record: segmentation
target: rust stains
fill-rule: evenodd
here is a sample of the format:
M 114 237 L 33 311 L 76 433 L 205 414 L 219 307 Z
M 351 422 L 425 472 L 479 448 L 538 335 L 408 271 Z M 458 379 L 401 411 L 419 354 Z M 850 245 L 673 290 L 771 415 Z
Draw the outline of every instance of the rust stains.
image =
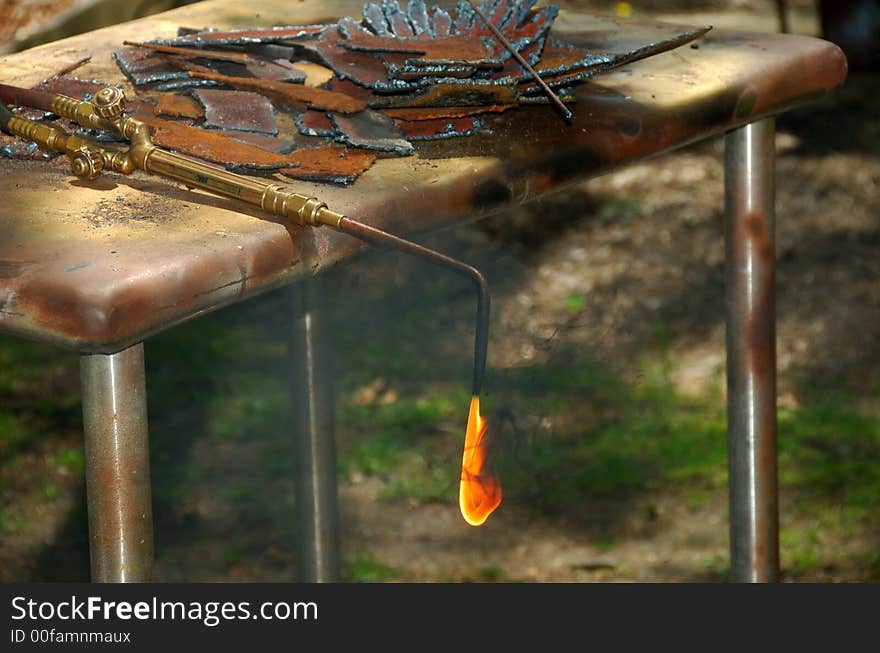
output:
M 304 135 L 312 136 L 331 137 L 335 136 L 337 131 L 327 112 L 315 111 L 310 110 L 299 114 L 295 117 L 295 122 L 300 132 Z
M 192 92 L 195 99 L 204 107 L 205 127 L 212 128 L 245 131 L 274 135 L 278 133 L 274 112 L 271 103 L 262 95 L 252 92 L 209 89 L 200 89 Z
M 252 132 L 229 130 L 222 132 L 232 138 L 262 149 L 283 154 L 289 153 L 296 148 L 296 144 L 288 139 Z
M 277 81 L 285 81 L 293 83 L 301 83 L 305 81 L 305 73 L 287 60 L 281 59 L 267 60 L 245 52 L 174 46 L 128 41 L 123 41 L 126 45 L 184 58 L 226 62 L 238 64 L 244 67 L 246 71 L 255 77 Z
M 775 260 L 775 250 L 773 242 L 767 226 L 767 217 L 760 212 L 754 211 L 747 214 L 744 218 L 744 222 L 749 241 L 753 244 L 760 258 L 765 262 L 771 261 Z
M 292 162 L 289 156 L 269 151 L 243 142 L 216 130 L 206 130 L 179 122 L 160 119 L 153 116 L 138 116 L 150 127 L 154 143 L 162 147 L 231 168 L 240 168 L 272 170 L 290 166 Z
M 137 86 L 183 79 L 187 77 L 186 72 L 171 64 L 166 57 L 159 53 L 137 48 L 127 48 L 123 50 L 114 51 L 112 55 L 122 72 Z
M 366 109 L 365 103 L 349 96 L 331 91 L 295 84 L 253 78 L 235 77 L 199 70 L 191 70 L 188 75 L 195 78 L 216 81 L 235 89 L 258 92 L 285 106 L 293 106 L 305 109 L 318 109 L 343 113 L 352 113 Z
M 477 132 L 480 125 L 478 118 L 471 116 L 414 121 L 396 120 L 397 125 L 408 140 L 435 140 L 454 137 L 469 136 Z
M 276 27 L 256 29 L 223 31 L 216 30 L 200 31 L 182 36 L 176 39 L 155 40 L 150 43 L 173 46 L 208 46 L 231 45 L 236 46 L 275 43 L 294 42 L 305 38 L 317 36 L 326 29 L 328 25 L 308 25 L 306 26 Z
M 254 61 L 254 57 L 244 52 L 172 46 L 150 43 L 143 43 L 125 40 L 123 43 L 125 45 L 148 50 L 165 54 L 170 54 L 189 58 L 193 58 L 215 60 L 244 64 Z
M 409 107 L 451 107 L 501 105 L 514 104 L 518 103 L 518 94 L 514 85 L 502 85 L 489 82 L 479 83 L 472 82 L 467 84 L 456 84 L 449 82 L 437 83 L 417 92 L 401 95 L 391 95 L 379 97 L 370 103 L 370 107 L 379 109 Z
M 337 139 L 354 147 L 394 153 L 400 155 L 407 155 L 413 151 L 412 145 L 390 117 L 375 111 L 366 110 L 350 115 L 331 114 L 330 118 L 335 128 Z
M 385 109 L 384 113 L 393 118 L 405 121 L 426 121 L 440 119 L 450 119 L 487 113 L 499 113 L 517 107 L 516 103 L 495 105 L 451 107 L 410 107 Z
M 290 158 L 296 162 L 297 167 L 281 169 L 280 173 L 287 177 L 300 180 L 335 183 L 345 185 L 350 184 L 365 171 L 371 167 L 378 157 L 377 153 L 360 149 L 347 148 L 340 146 L 327 146 L 324 147 L 298 151 Z
M 387 84 L 388 78 L 385 66 L 379 59 L 361 52 L 357 52 L 343 48 L 340 44 L 341 34 L 336 26 L 329 26 L 315 42 L 303 46 L 311 50 L 341 79 L 351 80 L 362 86 L 372 87 L 381 84 Z
M 183 95 L 167 93 L 162 93 L 154 110 L 155 115 L 168 117 L 178 119 L 200 120 L 204 118 L 205 112 L 203 107 L 191 97 L 187 95 Z
M 338 44 L 347 49 L 374 52 L 390 52 L 415 54 L 427 59 L 448 59 L 479 60 L 491 58 L 494 50 L 481 39 L 474 39 L 468 36 L 450 36 L 439 38 L 416 38 L 397 35 L 393 38 L 377 35 L 363 28 L 351 18 L 342 18 L 338 24 L 339 32 L 342 37 Z M 394 24 L 404 25 L 403 20 Z

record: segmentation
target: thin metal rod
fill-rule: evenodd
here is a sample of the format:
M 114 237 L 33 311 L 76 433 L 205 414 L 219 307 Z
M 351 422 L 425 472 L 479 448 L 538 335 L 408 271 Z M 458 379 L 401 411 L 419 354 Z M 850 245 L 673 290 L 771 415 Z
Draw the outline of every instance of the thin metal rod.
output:
M 92 55 L 87 55 L 62 68 L 53 74 L 52 77 L 62 77 L 71 74 L 79 68 L 88 63 L 92 60 Z
M 22 106 L 45 111 L 51 111 L 51 104 L 54 94 L 41 90 L 23 88 L 4 84 L 0 84 L 0 102 L 17 106 Z
M 511 54 L 518 63 L 526 69 L 567 122 L 573 118 L 573 114 L 540 76 L 530 63 L 523 57 L 503 34 L 478 7 L 472 4 L 473 10 L 484 22 L 493 34 L 504 46 Z
M 487 359 L 490 300 L 489 286 L 484 276 L 475 268 L 460 261 L 347 217 L 342 217 L 334 227 L 362 240 L 383 246 L 389 246 L 460 274 L 473 282 L 477 293 L 477 304 L 474 347 L 474 361 L 472 391 L 472 396 L 478 396 L 481 390 Z
M 335 582 L 339 580 L 340 564 L 338 533 L 338 498 L 333 413 L 333 396 L 324 309 L 326 298 L 323 279 L 318 277 L 297 285 L 290 290 L 291 308 L 294 315 L 294 323 L 289 342 L 290 385 L 293 410 L 293 434 L 295 462 L 296 504 L 296 545 L 300 582 Z
M 774 120 L 766 119 L 729 132 L 725 138 L 725 202 L 728 431 L 731 570 L 733 579 L 740 582 L 776 582 L 779 576 L 775 318 L 774 179 L 775 175 Z
M 112 355 L 88 354 L 81 356 L 80 363 L 85 442 L 86 480 L 90 541 L 91 577 L 94 582 L 142 582 L 150 580 L 153 561 L 153 533 L 143 343 L 138 344 Z

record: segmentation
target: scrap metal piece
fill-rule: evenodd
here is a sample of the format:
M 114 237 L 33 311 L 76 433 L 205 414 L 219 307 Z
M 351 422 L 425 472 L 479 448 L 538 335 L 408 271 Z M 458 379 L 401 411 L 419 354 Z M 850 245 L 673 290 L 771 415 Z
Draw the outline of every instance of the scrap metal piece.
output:
M 436 68 L 441 66 L 456 67 L 468 66 L 480 71 L 485 70 L 502 70 L 505 63 L 498 59 L 485 59 L 473 61 L 454 59 L 436 59 L 414 58 L 405 58 L 402 65 L 407 67 L 418 68 Z M 382 57 L 386 62 L 390 61 L 388 57 Z
M 224 135 L 247 144 L 252 145 L 261 149 L 282 154 L 288 154 L 296 149 L 296 143 L 290 140 L 255 132 L 228 130 L 224 130 Z
M 476 15 L 471 4 L 468 0 L 459 0 L 454 12 L 456 17 L 454 21 L 452 34 L 466 34 L 470 31 L 477 19 Z
M 333 77 L 326 85 L 327 90 L 344 94 L 357 99 L 367 104 L 379 97 L 370 89 L 364 87 L 353 81 L 346 79 L 337 77 Z
M 378 158 L 378 153 L 366 150 L 347 148 L 339 146 L 328 146 L 319 148 L 299 151 L 291 157 L 297 161 L 297 167 L 285 168 L 278 171 L 282 175 L 299 180 L 347 185 L 355 181 L 360 175 L 371 167 Z
M 222 83 L 237 90 L 250 91 L 263 94 L 283 106 L 292 106 L 303 109 L 313 108 L 342 113 L 352 113 L 364 110 L 367 106 L 364 102 L 343 94 L 323 89 L 254 78 L 235 77 L 211 72 L 204 70 L 190 70 L 189 75 L 197 79 L 205 79 Z
M 296 125 L 301 134 L 309 136 L 334 137 L 338 134 L 329 116 L 326 112 L 310 110 L 299 114 L 293 119 Z
M 181 79 L 157 84 L 151 87 L 151 90 L 164 92 L 182 89 L 186 89 L 212 87 L 219 87 L 223 85 L 219 82 L 203 79 L 196 79 L 189 77 Z
M 476 67 L 463 65 L 461 66 L 447 65 L 437 66 L 400 66 L 393 64 L 388 64 L 386 68 L 391 79 L 400 80 L 407 82 L 417 82 L 427 78 L 435 78 L 439 77 L 452 78 L 472 78 L 477 71 Z
M 481 126 L 479 118 L 472 116 L 413 121 L 399 120 L 394 121 L 409 141 L 425 140 L 438 140 L 447 138 L 469 136 L 475 134 Z
M 247 52 L 258 57 L 268 60 L 275 61 L 279 59 L 287 61 L 292 61 L 297 52 L 297 47 L 293 47 L 288 45 L 282 45 L 274 43 L 267 43 L 263 44 L 252 44 L 247 46 Z
M 344 48 L 340 44 L 341 36 L 337 26 L 333 25 L 323 32 L 317 40 L 303 47 L 311 51 L 340 78 L 350 80 L 365 87 L 372 87 L 378 84 L 388 84 L 387 72 L 383 63 L 378 58 Z
M 209 89 L 200 89 L 192 92 L 195 99 L 205 108 L 205 128 L 229 129 L 273 135 L 278 133 L 274 112 L 271 102 L 265 96 L 252 92 Z
M 133 47 L 145 49 L 164 54 L 168 54 L 192 58 L 211 59 L 242 64 L 246 64 L 255 58 L 244 52 L 177 46 L 171 46 L 153 43 L 147 43 L 125 40 L 122 44 Z
M 537 1 L 538 0 L 519 0 L 516 10 L 516 24 L 521 25 L 528 19 L 532 12 L 533 8 Z
M 451 34 L 453 22 L 451 16 L 446 11 L 439 7 L 435 7 L 431 19 L 431 29 L 435 38 L 443 38 Z
M 496 13 L 489 17 L 479 9 L 475 8 L 477 14 L 485 25 L 516 61 L 527 71 L 565 120 L 570 121 L 573 115 L 526 59 L 518 52 L 518 48 L 505 37 L 500 28 L 496 26 L 496 22 L 503 27 L 509 19 L 511 12 L 506 0 L 501 0 L 496 9 Z M 503 8 L 507 12 L 499 15 Z
M 402 10 L 396 1 L 388 0 L 382 0 L 381 6 L 392 32 L 392 37 L 397 39 L 410 38 L 416 35 L 406 15 Z
M 366 25 L 375 33 L 381 36 L 394 36 L 391 32 L 383 10 L 380 6 L 374 3 L 366 3 L 363 8 L 363 19 Z
M 79 99 L 90 99 L 96 93 L 107 85 L 96 81 L 88 80 L 83 80 L 75 77 L 63 76 L 55 76 L 42 81 L 33 87 L 34 90 L 42 91 L 53 94 L 60 94 Z
M 486 16 L 486 22 L 490 22 L 499 29 L 505 28 L 515 15 L 513 8 L 514 3 L 509 0 L 485 0 L 479 5 L 473 7 L 479 18 L 481 13 Z M 485 25 L 481 25 L 478 20 L 474 25 L 473 32 L 478 33 L 483 33 Z
M 187 78 L 186 73 L 168 62 L 167 58 L 161 54 L 140 48 L 128 48 L 112 52 L 112 56 L 123 73 L 137 86 Z
M 284 82 L 294 84 L 301 84 L 305 82 L 306 78 L 306 73 L 291 62 L 283 59 L 279 59 L 271 61 L 265 61 L 259 60 L 250 62 L 245 65 L 246 70 L 255 77 L 272 81 Z
M 497 28 L 512 45 L 514 51 L 519 51 L 531 44 L 543 42 L 558 14 L 558 6 L 554 4 L 532 10 L 534 3 L 527 0 L 519 0 L 515 2 L 501 0 L 497 2 L 484 1 L 480 8 L 490 24 Z M 458 6 L 458 11 L 464 11 L 468 18 L 468 25 L 456 30 L 456 34 L 472 37 L 492 37 L 492 31 L 479 17 L 477 11 L 469 3 L 461 2 Z M 506 60 L 510 56 L 510 51 L 496 39 L 491 39 L 494 55 Z
M 360 148 L 388 152 L 404 156 L 413 152 L 414 148 L 391 118 L 379 112 L 367 110 L 351 115 L 330 114 L 330 118 L 337 131 L 337 139 L 349 145 Z
M 467 80 L 467 83 L 453 83 L 455 80 L 445 80 L 426 87 L 414 93 L 403 95 L 376 96 L 369 104 L 370 108 L 379 109 L 406 107 L 453 107 L 516 104 L 518 96 L 516 85 L 510 82 L 500 83 L 489 80 Z
M 616 67 L 629 64 L 681 46 L 691 42 L 703 36 L 712 29 L 711 26 L 697 28 L 638 48 L 625 53 L 614 54 L 613 61 L 609 67 L 600 69 L 603 71 L 612 67 Z
M 168 93 L 162 93 L 154 110 L 155 115 L 178 119 L 181 118 L 192 120 L 202 120 L 205 115 L 205 110 L 192 96 Z
M 305 26 L 290 26 L 226 31 L 208 30 L 187 34 L 174 39 L 160 39 L 151 41 L 152 44 L 175 46 L 185 46 L 252 45 L 257 44 L 280 43 L 318 36 L 328 25 L 307 25 Z
M 609 63 L 613 60 L 613 56 L 606 53 L 592 53 L 584 49 L 565 44 L 551 39 L 545 45 L 539 57 L 535 62 L 531 62 L 537 72 L 545 81 L 549 78 L 567 74 Z M 515 60 L 511 59 L 506 65 L 503 74 L 512 77 L 518 82 L 523 82 L 531 80 L 531 75 L 518 64 Z
M 344 37 L 339 43 L 346 49 L 370 52 L 399 52 L 418 55 L 432 59 L 456 59 L 477 60 L 493 58 L 493 48 L 482 39 L 465 36 L 451 36 L 440 38 L 401 37 L 397 35 L 393 38 L 383 37 L 368 31 L 351 18 L 345 17 L 338 21 L 339 33 Z
M 423 38 L 433 38 L 434 36 L 429 19 L 426 5 L 424 0 L 409 0 L 407 10 L 407 14 L 410 23 L 416 36 L 423 36 Z
M 521 95 L 518 99 L 518 103 L 523 106 L 532 105 L 544 105 L 549 104 L 548 98 L 538 91 L 536 95 Z M 570 87 L 556 89 L 557 96 L 564 102 L 569 103 L 575 103 L 577 99 L 574 88 Z
M 276 170 L 293 165 L 292 154 L 281 154 L 250 145 L 216 130 L 208 130 L 178 122 L 157 118 L 150 113 L 136 113 L 138 119 L 150 127 L 153 142 L 159 146 L 233 169 Z
M 143 43 L 125 40 L 124 44 L 130 46 L 154 51 L 159 53 L 194 59 L 202 59 L 240 64 L 246 68 L 253 76 L 278 81 L 288 81 L 294 83 L 300 83 L 304 81 L 306 75 L 285 59 L 271 60 L 265 60 L 246 52 L 190 47 L 170 46 L 151 43 Z
M 573 65 L 568 68 L 574 72 L 568 72 L 548 78 L 544 77 L 545 82 L 552 88 L 556 88 L 589 78 L 596 75 L 676 48 L 700 38 L 709 31 L 712 27 L 700 27 L 629 51 L 594 54 L 590 54 L 583 62 L 584 68 L 579 68 L 580 64 Z M 529 85 L 521 88 L 521 93 L 528 94 L 539 92 L 540 88 L 536 85 Z
M 390 117 L 404 121 L 428 121 L 442 119 L 452 119 L 487 113 L 498 113 L 518 107 L 518 104 L 504 104 L 502 105 L 491 105 L 464 107 L 411 107 L 386 109 L 382 112 Z

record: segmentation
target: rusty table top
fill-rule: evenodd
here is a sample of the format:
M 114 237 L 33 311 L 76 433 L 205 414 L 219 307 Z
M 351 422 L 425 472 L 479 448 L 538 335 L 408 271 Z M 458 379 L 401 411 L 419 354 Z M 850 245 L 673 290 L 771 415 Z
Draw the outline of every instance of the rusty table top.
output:
M 129 177 L 109 174 L 91 182 L 74 179 L 64 158 L 51 162 L 0 161 L 0 330 L 86 352 L 113 352 L 189 318 L 314 273 L 351 255 L 361 245 L 349 237 L 329 230 L 287 226 L 253 208 L 139 173 Z M 477 136 L 418 144 L 416 156 L 382 159 L 350 187 L 295 182 L 298 192 L 322 198 L 332 209 L 400 234 L 478 215 L 608 170 L 632 160 L 701 139 L 811 100 L 841 84 L 846 74 L 846 59 L 834 44 L 808 37 L 714 30 L 694 48 L 687 46 L 619 69 L 578 86 L 573 123 L 567 126 L 549 106 L 525 107 L 490 117 L 486 128 Z M 126 82 L 109 54 L 124 41 L 172 37 L 179 26 L 232 28 L 333 22 L 338 16 L 359 15 L 362 0 L 262 0 L 257 10 L 238 0 L 211 0 L 137 21 L 118 25 L 0 58 L 3 82 L 27 87 L 68 63 L 93 54 L 91 62 L 76 72 L 77 76 L 115 83 Z M 680 26 L 561 13 L 552 33 L 572 43 L 609 48 L 643 44 L 676 32 Z

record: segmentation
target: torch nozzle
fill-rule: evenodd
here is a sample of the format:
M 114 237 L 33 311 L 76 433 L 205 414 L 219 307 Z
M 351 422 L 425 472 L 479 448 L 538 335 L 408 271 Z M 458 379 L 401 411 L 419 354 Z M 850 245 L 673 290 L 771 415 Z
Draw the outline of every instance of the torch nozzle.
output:
M 329 226 L 336 229 L 340 229 L 340 225 L 345 216 L 330 209 L 324 206 L 316 214 L 315 219 L 318 224 Z

